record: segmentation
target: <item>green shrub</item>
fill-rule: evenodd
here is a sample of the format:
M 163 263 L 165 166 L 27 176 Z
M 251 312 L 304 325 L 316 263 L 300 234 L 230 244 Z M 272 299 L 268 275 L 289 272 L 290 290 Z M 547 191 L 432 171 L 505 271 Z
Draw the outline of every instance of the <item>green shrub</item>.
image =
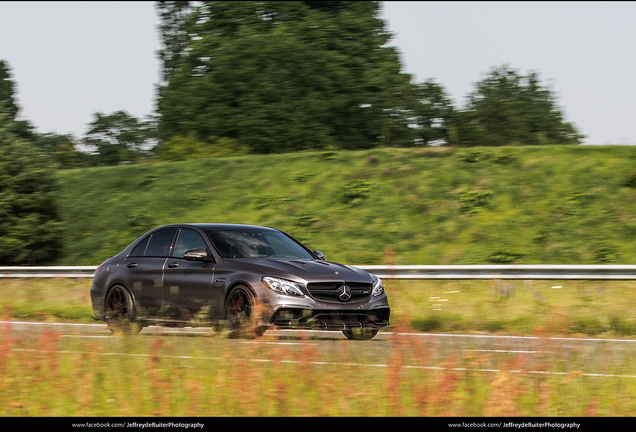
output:
M 491 157 L 491 152 L 488 150 L 476 148 L 472 148 L 461 151 L 458 155 L 461 161 L 468 163 L 474 163 L 486 160 Z
M 292 177 L 292 180 L 299 183 L 304 182 L 311 178 L 314 175 L 309 171 L 304 170 L 306 171 L 302 171 L 294 173 Z
M 601 320 L 595 317 L 577 317 L 573 319 L 572 330 L 576 333 L 580 333 L 592 335 L 596 335 L 604 332 L 606 329 Z
M 314 224 L 320 220 L 312 215 L 306 214 L 302 214 L 304 215 L 299 215 L 294 217 L 293 220 L 295 226 L 306 228 L 310 227 Z
M 631 169 L 625 178 L 622 185 L 630 188 L 636 188 L 636 169 Z
M 147 174 L 143 176 L 143 178 L 138 182 L 138 186 L 143 188 L 143 187 L 151 185 L 158 177 L 158 175 L 154 174 Z
M 501 150 L 497 152 L 493 159 L 493 162 L 500 165 L 510 165 L 516 163 L 518 160 L 518 155 L 516 151 L 508 147 L 506 147 Z
M 620 255 L 617 251 L 615 246 L 605 242 L 595 247 L 594 254 L 594 258 L 596 262 L 605 264 L 606 263 L 613 263 L 618 261 Z
M 355 203 L 359 201 L 368 197 L 370 193 L 371 183 L 367 180 L 353 180 L 346 183 L 343 187 L 342 194 L 341 198 L 343 203 L 350 204 Z
M 338 154 L 339 153 L 335 150 L 326 150 L 321 153 L 320 152 L 320 157 L 324 160 L 334 160 L 337 158 Z
M 491 199 L 493 195 L 493 192 L 489 190 L 482 191 L 470 190 L 464 190 L 459 194 L 460 208 L 460 212 L 465 213 L 476 213 L 482 210 L 482 209 Z
M 633 322 L 631 322 L 623 316 L 615 315 L 611 315 L 609 318 L 609 325 L 614 333 L 620 336 L 630 336 L 636 333 L 636 328 Z
M 509 264 L 518 261 L 524 254 L 517 252 L 509 250 L 499 250 L 489 255 L 488 261 L 495 264 Z

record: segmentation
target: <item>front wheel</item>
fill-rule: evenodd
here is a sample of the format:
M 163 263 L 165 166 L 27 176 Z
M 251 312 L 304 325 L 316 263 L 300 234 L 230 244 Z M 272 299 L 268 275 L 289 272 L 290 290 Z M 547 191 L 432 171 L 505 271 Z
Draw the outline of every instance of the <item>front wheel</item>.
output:
M 256 311 L 256 300 L 254 296 L 248 288 L 244 286 L 237 286 L 231 292 L 227 298 L 225 306 L 227 323 L 229 328 L 235 336 L 254 337 L 260 337 L 265 333 L 266 327 L 258 324 L 258 315 Z
M 347 329 L 342 331 L 347 338 L 351 340 L 370 340 L 378 333 L 378 329 L 366 328 L 354 328 L 352 329 Z
M 104 313 L 105 320 L 108 326 L 113 333 L 138 333 L 142 327 L 134 322 L 134 307 L 131 295 L 122 285 L 115 285 L 108 293 L 105 300 Z

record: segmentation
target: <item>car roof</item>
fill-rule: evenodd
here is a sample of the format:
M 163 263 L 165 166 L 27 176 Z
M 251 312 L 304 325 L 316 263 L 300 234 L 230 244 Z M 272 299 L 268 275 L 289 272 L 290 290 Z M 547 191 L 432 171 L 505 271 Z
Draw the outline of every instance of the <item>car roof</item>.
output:
M 251 228 L 268 229 L 275 230 L 274 228 L 255 225 L 241 224 L 219 223 L 180 223 L 176 224 L 172 224 L 163 226 L 158 228 L 175 227 L 181 227 L 188 226 L 197 227 L 201 229 L 219 229 L 242 228 Z

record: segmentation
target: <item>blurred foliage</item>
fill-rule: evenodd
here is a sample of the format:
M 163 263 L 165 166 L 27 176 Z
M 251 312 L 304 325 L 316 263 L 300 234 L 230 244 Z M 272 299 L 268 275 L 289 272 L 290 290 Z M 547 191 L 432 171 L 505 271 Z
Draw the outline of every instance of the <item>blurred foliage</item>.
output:
M 141 120 L 121 110 L 108 114 L 97 112 L 82 139 L 54 133 L 37 133 L 29 121 L 15 119 L 18 108 L 13 99 L 13 87 L 7 62 L 0 59 L 0 98 L 13 121 L 6 127 L 17 138 L 34 144 L 52 167 L 63 168 L 106 166 L 136 163 L 153 158 L 169 161 L 300 151 L 321 151 L 325 161 L 333 158 L 336 151 L 394 147 L 419 147 L 438 146 L 459 147 L 579 144 L 583 137 L 573 125 L 565 121 L 552 90 L 541 85 L 537 72 L 525 76 L 505 65 L 493 69 L 475 86 L 464 109 L 455 108 L 444 87 L 430 79 L 422 83 L 413 83 L 409 74 L 402 73 L 397 49 L 388 45 L 391 37 L 379 15 L 381 3 L 356 1 L 232 2 L 158 1 L 157 5 L 163 48 L 158 52 L 163 64 L 163 79 L 158 88 L 157 115 Z M 490 155 L 481 149 L 463 153 L 463 161 L 474 163 Z M 499 154 L 495 162 L 502 165 L 516 162 L 514 153 Z
M 186 24 L 186 19 L 191 11 L 190 5 L 190 1 L 157 1 L 157 7 L 161 20 L 161 24 L 159 28 L 162 40 L 165 45 L 163 49 L 159 51 L 159 56 L 163 63 L 163 80 L 168 81 L 176 69 L 179 61 L 188 46 L 189 38 L 185 28 Z
M 456 115 L 456 111 L 449 97 L 442 86 L 430 80 L 423 83 L 415 85 L 415 94 L 416 98 L 413 110 L 414 120 L 416 126 L 414 136 L 414 144 L 426 146 L 433 144 L 453 144 L 449 129 L 452 125 Z
M 506 65 L 491 70 L 489 74 L 476 84 L 476 88 L 468 97 L 467 106 L 452 120 L 458 135 L 457 145 L 464 146 L 540 145 L 557 144 L 580 144 L 583 137 L 572 124 L 564 121 L 562 112 L 556 104 L 555 97 L 550 89 L 542 87 L 537 73 L 533 72 L 525 76 Z
M 59 220 L 56 200 L 58 191 L 54 171 L 48 166 L 47 161 L 37 150 L 32 140 L 36 137 L 27 121 L 16 121 L 19 109 L 14 100 L 13 91 L 14 87 L 8 64 L 0 60 L 0 265 L 33 264 L 49 263 L 58 257 L 62 244 L 62 224 Z
M 161 1 L 156 5 L 161 19 L 163 82 L 159 85 L 157 117 L 140 120 L 123 111 L 96 113 L 84 137 L 37 132 L 28 120 L 15 120 L 19 108 L 13 98 L 14 85 L 7 62 L 0 59 L 0 102 L 4 175 L 1 232 L 18 234 L 32 224 L 40 228 L 29 238 L 2 236 L 5 256 L 17 262 L 50 260 L 70 264 L 94 264 L 118 251 L 153 224 L 186 221 L 263 223 L 291 231 L 338 261 L 377 264 L 387 259 L 384 250 L 392 250 L 397 263 L 436 264 L 500 262 L 616 262 L 633 260 L 636 241 L 634 209 L 636 177 L 631 150 L 614 148 L 571 150 L 560 145 L 579 144 L 583 136 L 564 117 L 551 90 L 542 86 L 536 73 L 525 76 L 505 65 L 494 69 L 477 84 L 464 109 L 454 108 L 444 88 L 431 80 L 416 85 L 401 69 L 398 54 L 379 15 L 380 2 L 209 2 Z M 62 220 L 68 223 L 63 254 L 55 255 L 60 232 L 50 168 L 66 169 L 57 176 L 64 190 L 58 195 Z M 18 200 L 13 194 L 25 190 L 26 195 Z M 531 147 L 551 144 L 549 151 Z M 253 154 L 290 153 L 268 157 Z
M 488 190 L 484 191 L 476 190 L 462 190 L 458 197 L 460 204 L 460 212 L 467 213 L 476 213 L 482 210 L 482 208 L 486 206 L 491 199 L 493 195 L 492 191 Z
M 488 159 L 491 155 L 487 149 L 479 148 L 473 148 L 461 151 L 458 155 L 461 160 L 468 163 L 473 163 Z
M 49 263 L 59 258 L 58 254 L 61 248 L 62 238 L 62 225 L 59 219 L 56 202 L 57 186 L 54 177 L 54 171 L 47 167 L 45 159 L 39 155 L 31 143 L 21 140 L 10 131 L 12 122 L 11 111 L 3 111 L 4 103 L 0 101 L 0 265 L 33 264 Z
M 19 109 L 14 100 L 14 83 L 11 77 L 11 72 L 8 63 L 4 60 L 0 60 L 0 102 L 3 114 L 9 118 L 15 120 Z
M 160 143 L 156 150 L 159 159 L 169 161 L 175 161 L 204 158 L 216 157 L 239 156 L 249 154 L 249 149 L 244 146 L 239 145 L 235 140 L 230 138 L 208 137 L 206 141 L 202 142 L 196 139 L 194 133 L 191 133 L 187 136 L 176 136 Z
M 89 129 L 82 143 L 89 148 L 92 153 L 98 155 L 99 163 L 105 165 L 116 165 L 123 162 L 133 162 L 148 156 L 150 150 L 156 143 L 154 142 L 155 128 L 152 119 L 141 121 L 124 111 L 118 111 L 108 115 L 98 112 L 94 114 L 94 120 L 88 125 Z
M 72 135 L 61 135 L 53 133 L 45 133 L 43 134 L 37 134 L 34 143 L 40 154 L 47 158 L 50 164 L 58 168 L 75 168 L 88 165 L 90 156 L 77 150 L 75 140 Z
M 160 2 L 159 7 L 164 33 L 164 73 L 167 82 L 160 87 L 158 105 L 160 138 L 164 140 L 194 133 L 199 140 L 209 136 L 231 138 L 256 153 L 266 153 L 329 148 L 368 148 L 380 145 L 408 145 L 411 139 L 406 112 L 411 88 L 409 75 L 401 73 L 396 48 L 385 46 L 389 36 L 379 15 L 379 2 L 215 2 L 200 2 L 190 10 L 181 2 Z
M 161 140 L 191 136 L 200 143 L 210 136 L 232 139 L 253 153 L 271 153 L 303 150 L 366 149 L 382 146 L 403 147 L 442 145 L 467 147 L 478 146 L 579 144 L 583 137 L 573 125 L 565 121 L 551 89 L 542 86 L 535 71 L 525 76 L 505 65 L 493 69 L 478 83 L 465 108 L 456 110 L 443 87 L 430 79 L 420 84 L 412 83 L 410 75 L 402 73 L 396 49 L 387 45 L 391 37 L 379 16 L 379 2 L 207 2 L 163 1 L 158 3 L 164 47 L 159 54 L 163 61 L 164 81 L 158 90 L 159 136 Z
M 384 264 L 390 259 L 395 264 L 485 264 L 497 262 L 572 264 L 636 262 L 636 191 L 624 184 L 636 161 L 635 149 L 625 146 L 531 146 L 474 149 L 477 153 L 488 152 L 490 156 L 471 163 L 465 162 L 465 149 L 441 148 L 417 149 L 381 149 L 358 151 L 330 151 L 327 159 L 323 152 L 303 152 L 274 155 L 253 155 L 79 169 L 58 171 L 60 213 L 66 225 L 65 249 L 55 263 L 70 265 L 95 265 L 124 248 L 147 228 L 175 222 L 230 222 L 274 226 L 302 239 L 310 248 L 324 252 L 328 259 L 352 264 Z

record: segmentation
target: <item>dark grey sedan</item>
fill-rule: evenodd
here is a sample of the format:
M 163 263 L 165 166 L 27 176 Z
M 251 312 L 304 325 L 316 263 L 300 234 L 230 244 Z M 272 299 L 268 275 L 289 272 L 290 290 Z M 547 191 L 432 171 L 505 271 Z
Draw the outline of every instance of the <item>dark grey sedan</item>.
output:
M 355 267 L 328 262 L 320 252 L 310 250 L 288 234 L 272 228 L 231 224 L 175 224 L 157 228 L 143 235 L 119 254 L 108 259 L 96 270 L 90 293 L 95 320 L 104 320 L 112 330 L 140 330 L 149 324 L 180 327 L 226 323 L 231 331 L 249 336 L 260 336 L 270 327 L 289 329 L 309 328 L 340 331 L 349 339 L 371 339 L 381 328 L 389 326 L 390 309 L 382 281 L 375 276 Z

